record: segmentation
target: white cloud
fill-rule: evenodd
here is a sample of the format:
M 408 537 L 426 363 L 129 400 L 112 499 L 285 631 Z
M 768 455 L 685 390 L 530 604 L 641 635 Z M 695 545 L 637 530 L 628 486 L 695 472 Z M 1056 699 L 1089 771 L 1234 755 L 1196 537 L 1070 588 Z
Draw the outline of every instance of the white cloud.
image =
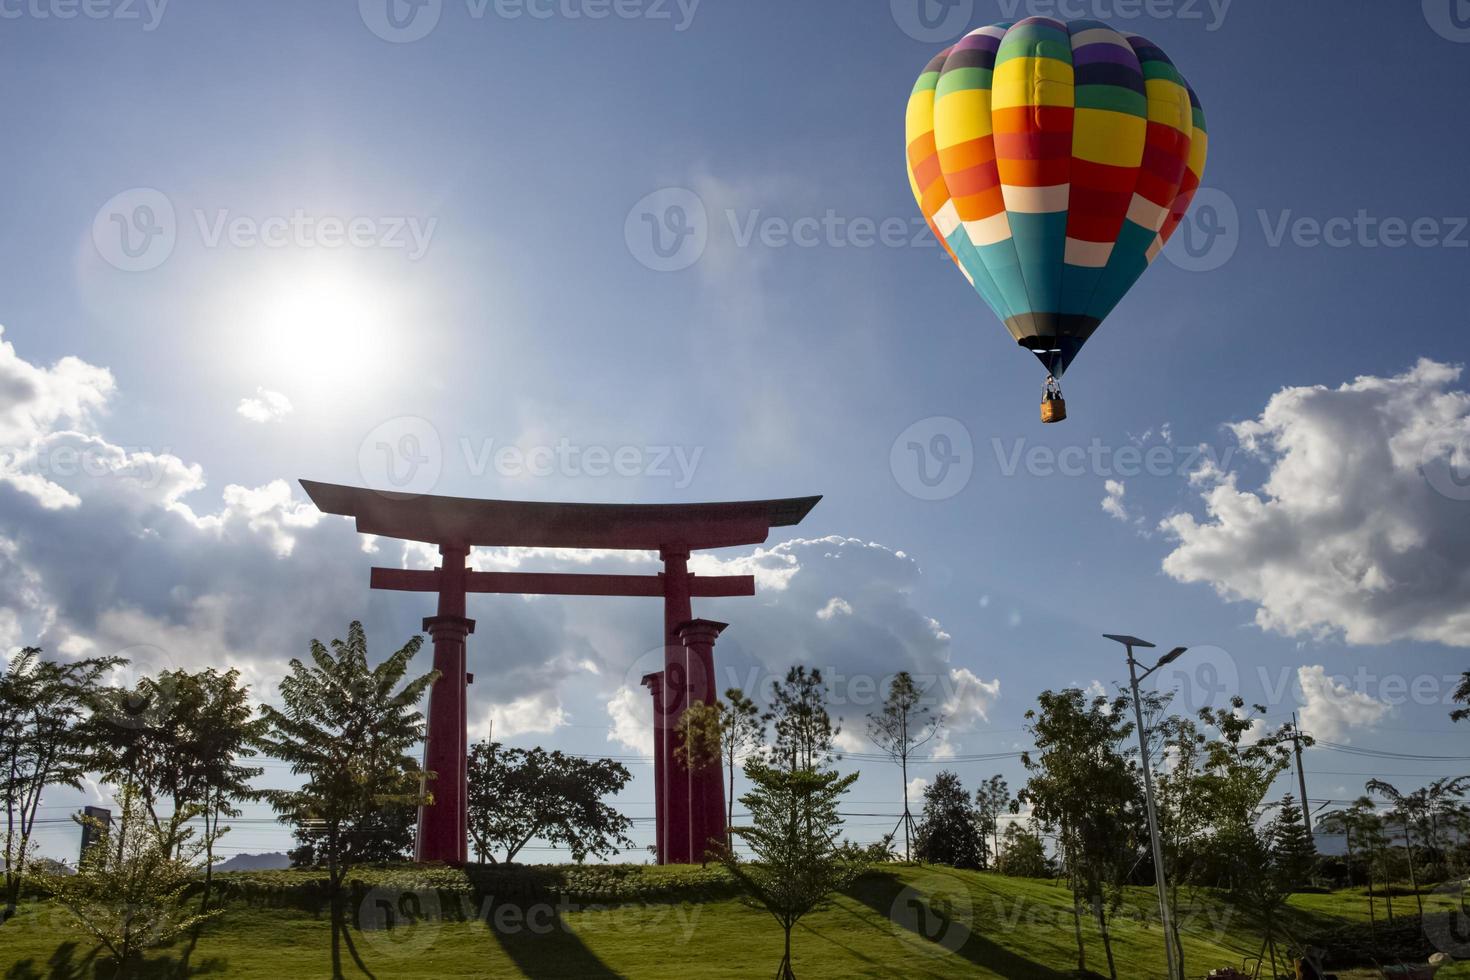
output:
M 836 616 L 841 615 L 849 616 L 853 614 L 853 608 L 847 601 L 839 597 L 833 597 L 816 613 L 817 618 L 825 621 L 830 620 Z
M 913 777 L 908 784 L 908 798 L 911 810 L 916 811 L 922 806 L 923 792 L 930 785 L 930 781 L 923 777 Z
M 1105 495 L 1101 503 L 1102 510 L 1115 519 L 1126 523 L 1132 519 L 1132 515 L 1128 511 L 1124 502 L 1126 487 L 1122 481 L 1110 480 L 1105 481 Z
M 359 535 L 349 520 L 323 516 L 285 479 L 254 486 L 207 485 L 202 467 L 172 454 L 125 447 L 98 429 L 114 391 L 109 373 L 70 359 L 47 371 L 22 362 L 8 345 L 0 344 L 0 618 L 0 638 L 10 646 L 36 644 L 62 657 L 127 653 L 141 672 L 155 665 L 238 667 L 261 699 L 273 699 L 289 658 L 306 654 L 309 639 L 340 637 L 351 619 L 363 619 L 375 661 L 417 634 L 432 598 L 368 592 L 368 566 L 432 567 L 436 559 L 425 547 Z M 856 684 L 880 690 L 898 669 L 928 678 L 949 678 L 959 653 L 943 625 L 914 605 L 923 572 L 903 551 L 854 538 L 832 536 L 777 542 L 738 556 L 699 554 L 690 563 L 698 574 L 752 574 L 757 580 L 757 597 L 697 600 L 696 614 L 733 623 L 717 645 L 718 689 L 739 685 L 762 701 L 792 664 L 820 667 L 829 679 L 833 703 L 860 749 L 865 716 L 877 706 Z M 655 601 L 540 598 L 475 600 L 476 631 L 469 644 L 469 714 L 481 735 L 494 723 L 496 738 L 560 729 L 592 705 L 608 711 L 609 741 L 646 755 L 652 752 L 651 704 L 637 680 L 662 660 L 660 611 Z M 476 549 L 477 568 L 656 573 L 655 554 Z M 955 703 L 957 713 L 984 712 L 986 683 L 963 670 Z M 427 643 L 412 669 L 428 670 L 431 660 Z M 830 619 L 813 615 L 831 606 Z
M 236 407 L 237 413 L 248 421 L 259 423 L 278 421 L 293 412 L 294 408 L 288 397 L 281 393 L 258 386 L 256 396 L 243 398 Z
M 833 739 L 834 747 L 841 753 L 854 753 L 872 751 L 873 748 L 861 732 L 848 727 L 843 727 Z
M 493 704 L 481 725 L 471 725 L 471 739 L 491 736 L 501 742 L 526 734 L 549 734 L 570 723 L 554 691 L 542 690 L 502 704 Z
M 651 756 L 654 751 L 652 698 L 646 690 L 633 690 L 625 686 L 620 688 L 605 707 L 611 719 L 611 726 L 606 741 L 617 743 L 639 754 Z
M 989 711 L 1000 696 L 1000 679 L 985 681 L 966 667 L 950 668 L 941 683 L 938 711 L 945 721 L 938 736 L 934 741 L 931 753 L 936 759 L 952 759 L 957 751 L 955 736 L 971 731 L 989 720 Z
M 1458 368 L 1422 359 L 1412 369 L 1393 377 L 1363 376 L 1337 388 L 1291 387 L 1274 394 L 1258 419 L 1231 426 L 1244 447 L 1270 469 L 1258 492 L 1239 488 L 1236 474 L 1213 471 L 1200 480 L 1206 519 L 1178 513 L 1160 524 L 1178 543 L 1162 565 L 1179 582 L 1208 582 L 1224 599 L 1256 603 L 1256 624 L 1287 635 L 1323 638 L 1339 635 L 1350 644 L 1380 644 L 1409 639 L 1470 647 L 1470 522 L 1459 484 L 1447 482 L 1470 467 L 1470 394 L 1452 388 L 1462 373 Z
M 1350 734 L 1354 729 L 1371 728 L 1382 720 L 1391 710 L 1390 706 L 1350 687 L 1341 681 L 1328 675 L 1323 665 L 1307 666 L 1298 667 L 1298 679 L 1302 694 L 1302 709 L 1299 717 L 1304 731 L 1324 740 L 1344 742 L 1350 741 Z

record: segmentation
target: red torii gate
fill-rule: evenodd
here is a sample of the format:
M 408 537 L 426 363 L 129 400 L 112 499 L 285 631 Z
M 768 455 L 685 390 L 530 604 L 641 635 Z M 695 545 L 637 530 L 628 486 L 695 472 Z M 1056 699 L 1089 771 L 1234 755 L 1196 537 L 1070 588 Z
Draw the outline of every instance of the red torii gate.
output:
M 705 858 L 709 840 L 723 837 L 725 807 L 722 768 L 718 765 L 691 773 L 676 761 L 674 731 L 687 705 L 716 699 L 713 646 L 725 624 L 692 618 L 691 598 L 755 595 L 754 576 L 694 576 L 687 571 L 691 551 L 764 543 L 771 528 L 798 525 L 821 497 L 723 503 L 644 505 L 516 502 L 394 493 L 300 480 L 311 501 L 324 513 L 354 517 L 358 532 L 437 545 L 443 560 L 438 570 L 371 569 L 371 588 L 438 593 L 437 615 L 423 620 L 434 646 L 434 667 L 442 676 L 431 687 L 424 768 L 435 773 L 432 804 L 420 808 L 416 860 L 463 864 L 468 860 L 466 708 L 467 704 L 466 641 L 476 624 L 465 616 L 468 593 L 664 597 L 664 670 L 642 678 L 654 700 L 656 835 L 659 863 L 691 863 Z M 665 567 L 658 575 L 623 575 L 475 572 L 465 566 L 472 547 L 531 547 L 657 551 Z

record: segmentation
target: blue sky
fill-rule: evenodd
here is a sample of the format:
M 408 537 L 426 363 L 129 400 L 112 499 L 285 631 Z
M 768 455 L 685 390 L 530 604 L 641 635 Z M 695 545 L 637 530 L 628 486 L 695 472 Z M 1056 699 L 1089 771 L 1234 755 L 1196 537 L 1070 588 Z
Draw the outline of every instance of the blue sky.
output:
M 385 542 L 370 556 L 339 521 L 313 523 L 295 478 L 385 486 L 380 443 L 413 451 L 417 489 L 456 495 L 544 500 L 675 501 L 825 494 L 805 526 L 720 560 L 767 575 L 757 600 L 708 602 L 697 611 L 733 623 L 716 653 L 734 668 L 817 662 L 846 677 L 910 668 L 952 685 L 958 756 L 1015 750 L 1025 712 L 1040 689 L 1120 680 L 1121 658 L 1098 634 L 1118 631 L 1200 648 L 1199 664 L 1281 720 L 1302 706 L 1329 740 L 1403 753 L 1463 754 L 1444 701 L 1470 642 L 1464 467 L 1470 464 L 1463 284 L 1470 245 L 1464 184 L 1470 39 L 1449 0 L 1405 4 L 1034 2 L 879 3 L 655 0 L 397 4 L 392 23 L 382 2 L 97 4 L 69 19 L 64 0 L 0 2 L 0 183 L 5 465 L 0 482 L 4 647 L 36 642 L 67 655 L 147 648 L 143 661 L 245 664 L 259 679 L 359 615 L 383 652 L 430 610 L 427 597 L 368 594 L 366 566 L 423 560 Z M 1158 41 L 1187 75 L 1208 111 L 1212 153 L 1195 215 L 1068 372 L 1069 422 L 1043 429 L 1035 417 L 1041 375 L 919 227 L 903 169 L 903 110 L 914 79 L 934 52 L 966 29 L 1024 14 L 1095 17 Z M 623 678 L 658 641 L 659 610 L 645 602 L 478 600 L 473 707 L 525 743 L 635 756 L 608 734 Z M 1313 798 L 1354 797 L 1372 774 L 1416 784 L 1458 764 L 1367 759 L 1318 749 L 1307 757 Z M 506 446 L 578 459 L 537 475 L 496 452 Z M 866 764 L 856 800 L 891 800 L 897 773 Z M 648 219 L 695 231 L 665 262 L 653 246 Z M 484 556 L 482 567 L 572 568 L 569 556 Z M 278 848 L 285 833 L 262 826 L 237 830 L 236 849 Z M 625 474 L 587 475 L 586 450 L 625 453 Z M 1004 761 L 952 763 L 967 781 L 1021 769 Z M 636 764 L 629 809 L 652 813 L 647 767 Z M 80 797 L 56 792 L 46 803 L 62 816 Z M 591 556 L 587 567 L 624 568 L 618 556 Z

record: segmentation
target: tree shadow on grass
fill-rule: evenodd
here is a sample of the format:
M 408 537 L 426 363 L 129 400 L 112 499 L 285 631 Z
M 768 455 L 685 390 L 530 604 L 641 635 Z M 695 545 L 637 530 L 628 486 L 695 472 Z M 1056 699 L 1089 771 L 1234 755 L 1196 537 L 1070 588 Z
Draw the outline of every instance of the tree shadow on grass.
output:
M 49 957 L 43 970 L 33 958 L 17 961 L 4 973 L 4 980 L 111 980 L 117 971 L 111 957 L 101 954 L 99 949 L 82 950 L 77 942 L 68 941 L 60 944 Z M 177 978 L 228 973 L 228 961 L 221 957 L 210 957 L 196 964 L 188 963 L 193 947 L 192 941 L 183 957 L 165 955 L 138 961 L 125 975 L 131 980 L 173 980 Z
M 527 906 L 507 905 L 491 907 L 483 924 L 527 980 L 565 980 L 571 978 L 590 980 L 623 980 L 622 976 L 604 963 L 566 923 L 559 908 L 552 903 L 538 903 Z
M 938 965 L 944 956 L 956 956 L 1012 980 L 1068 980 L 1072 974 L 1050 968 L 1026 958 L 982 935 L 978 909 L 966 878 L 941 868 L 928 868 L 933 876 L 953 877 L 953 887 L 945 893 L 970 895 L 969 904 L 943 901 L 944 894 L 932 896 L 920 893 L 889 872 L 878 871 L 864 876 L 844 893 L 876 913 L 885 923 L 876 923 L 853 916 L 854 922 L 863 921 L 871 928 L 907 932 L 921 942 L 932 944 Z

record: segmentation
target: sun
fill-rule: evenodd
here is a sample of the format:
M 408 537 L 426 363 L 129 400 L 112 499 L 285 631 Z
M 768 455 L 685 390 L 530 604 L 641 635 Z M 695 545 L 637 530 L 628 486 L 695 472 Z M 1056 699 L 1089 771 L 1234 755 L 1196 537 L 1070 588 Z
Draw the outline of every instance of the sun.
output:
M 369 382 L 384 375 L 391 366 L 399 307 L 390 288 L 344 264 L 310 262 L 296 264 L 263 277 L 245 295 L 240 320 L 243 362 L 257 373 L 260 383 L 288 388 L 312 387 L 329 389 L 328 394 L 341 397 L 345 388 Z

